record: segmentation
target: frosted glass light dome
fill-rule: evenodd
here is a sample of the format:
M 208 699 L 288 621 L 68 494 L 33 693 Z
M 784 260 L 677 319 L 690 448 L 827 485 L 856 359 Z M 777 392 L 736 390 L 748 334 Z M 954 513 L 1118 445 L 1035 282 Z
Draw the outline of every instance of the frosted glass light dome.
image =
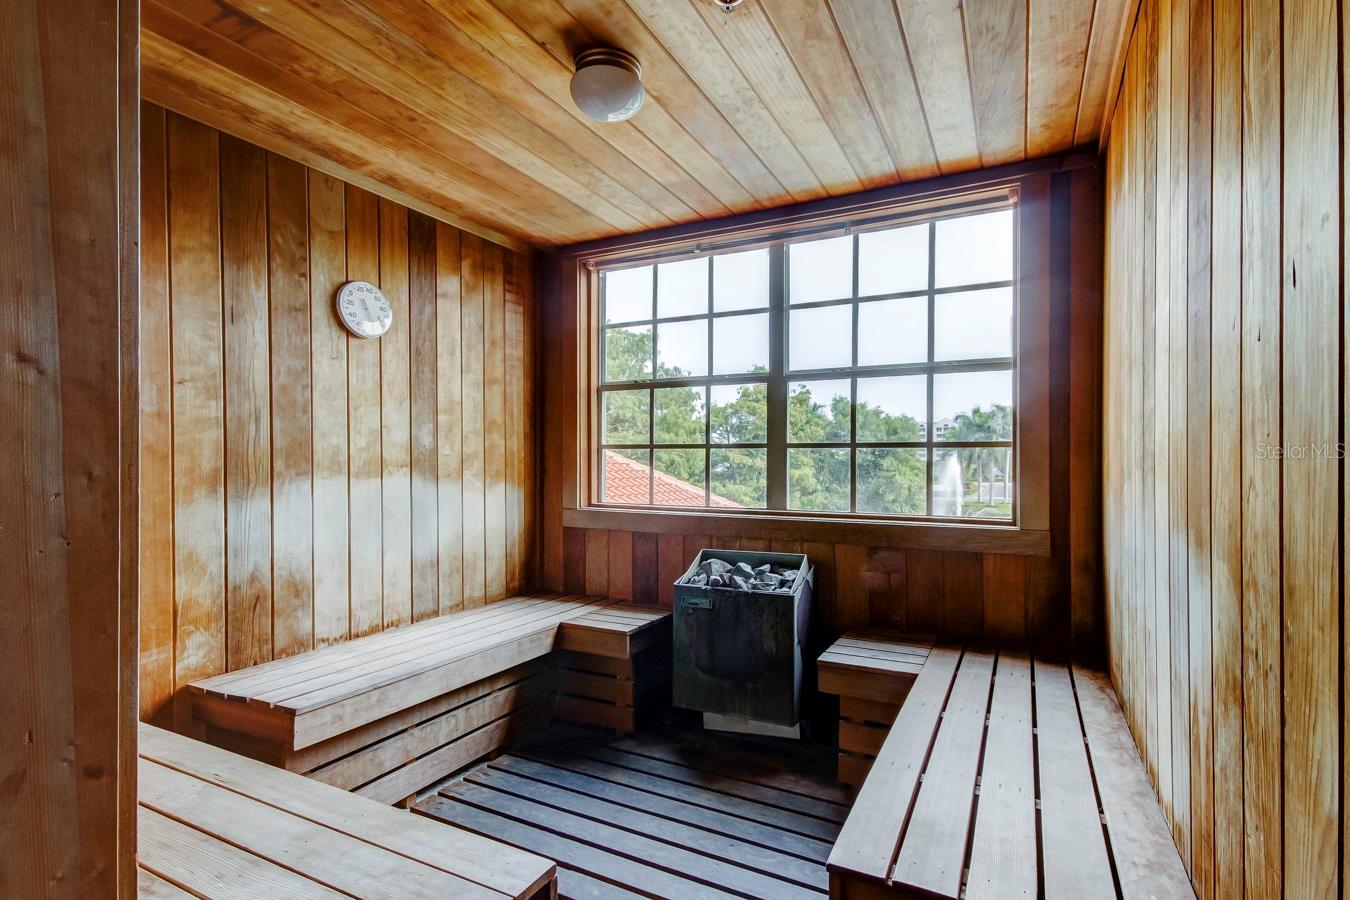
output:
M 600 122 L 617 122 L 629 119 L 640 109 L 645 97 L 645 90 L 641 81 L 641 66 L 637 59 L 625 51 L 606 48 L 598 48 L 583 52 L 576 60 L 576 71 L 572 78 L 570 88 L 573 100 L 585 115 Z

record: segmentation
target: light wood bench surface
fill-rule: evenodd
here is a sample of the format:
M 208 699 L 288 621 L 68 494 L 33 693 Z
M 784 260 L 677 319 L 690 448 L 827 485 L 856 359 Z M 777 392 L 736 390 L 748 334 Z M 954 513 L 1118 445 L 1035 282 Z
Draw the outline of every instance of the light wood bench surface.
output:
M 1042 895 L 1048 898 L 1105 898 L 1124 897 L 1194 897 L 1191 887 L 1107 678 L 1100 673 L 1032 660 L 1025 655 L 936 647 L 932 650 L 890 730 L 829 858 L 833 897 L 911 896 L 965 898 Z
M 553 889 L 556 869 L 551 861 L 466 831 L 450 827 L 151 726 L 139 726 L 138 823 L 138 873 L 142 896 L 236 898 L 264 897 L 448 897 L 489 899 L 549 897 Z
M 552 652 L 560 624 L 616 605 L 612 601 L 594 597 L 544 595 L 509 599 L 191 683 L 194 716 L 205 722 L 300 750 Z

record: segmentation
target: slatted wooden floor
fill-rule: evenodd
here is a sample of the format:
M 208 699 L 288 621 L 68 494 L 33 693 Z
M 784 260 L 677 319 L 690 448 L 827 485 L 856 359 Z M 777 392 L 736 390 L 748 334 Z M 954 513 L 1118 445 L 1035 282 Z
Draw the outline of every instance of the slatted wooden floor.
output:
M 417 811 L 556 860 L 560 896 L 580 898 L 617 898 L 634 896 L 820 898 L 829 892 L 825 860 L 848 812 L 849 792 L 834 780 L 833 750 L 771 739 L 733 737 L 666 725 L 631 738 L 615 738 L 598 731 L 556 726 L 535 742 L 473 769 L 413 805 Z

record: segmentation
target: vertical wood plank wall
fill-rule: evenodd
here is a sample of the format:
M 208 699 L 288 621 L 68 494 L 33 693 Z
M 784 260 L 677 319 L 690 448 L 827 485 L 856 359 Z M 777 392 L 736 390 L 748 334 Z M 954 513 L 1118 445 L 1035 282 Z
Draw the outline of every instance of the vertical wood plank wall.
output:
M 540 537 L 541 583 L 550 589 L 587 592 L 671 606 L 674 582 L 701 547 L 804 552 L 816 568 L 816 637 L 826 641 L 849 627 L 876 626 L 1037 645 L 1047 652 L 1067 654 L 1071 647 L 1084 659 L 1101 654 L 1099 463 L 1101 204 L 1100 171 L 1088 167 L 1054 174 L 1051 184 L 1050 319 L 1047 368 L 1050 412 L 1049 507 L 1053 549 L 1051 556 L 974 552 L 959 531 L 942 547 L 869 546 L 830 539 L 826 529 L 804 530 L 800 541 L 719 533 L 671 534 L 564 526 L 565 509 L 575 493 L 578 366 L 589 336 L 577 333 L 577 263 L 562 257 L 549 266 L 544 288 L 543 431 L 545 436 Z
M 1109 655 L 1113 681 L 1200 897 L 1326 897 L 1343 891 L 1345 670 L 1343 557 L 1346 360 L 1344 185 L 1350 158 L 1344 148 L 1345 4 L 1334 0 L 1142 0 L 1108 144 L 1104 410 L 1104 524 Z
M 532 260 L 148 103 L 143 108 L 142 466 L 140 707 L 143 718 L 184 727 L 187 708 L 172 700 L 187 681 L 500 598 L 521 589 L 531 578 L 533 535 L 534 298 Z M 332 310 L 337 287 L 355 278 L 378 283 L 394 308 L 394 326 L 377 342 L 348 337 Z
M 8 0 L 0 8 L 0 303 L 0 452 L 6 471 L 0 486 L 0 539 L 4 541 L 0 611 L 0 897 L 133 897 L 135 893 L 135 672 L 137 473 L 135 446 L 136 377 L 138 4 L 124 0 Z

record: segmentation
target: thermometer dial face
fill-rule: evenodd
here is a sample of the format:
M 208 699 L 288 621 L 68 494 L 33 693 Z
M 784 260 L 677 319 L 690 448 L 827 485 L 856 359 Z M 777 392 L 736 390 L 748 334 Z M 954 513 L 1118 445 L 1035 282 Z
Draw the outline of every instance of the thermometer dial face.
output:
M 362 281 L 352 281 L 343 285 L 338 292 L 336 300 L 337 313 L 343 325 L 353 334 L 362 338 L 378 338 L 390 329 L 393 321 L 393 310 L 386 298 L 374 284 Z

